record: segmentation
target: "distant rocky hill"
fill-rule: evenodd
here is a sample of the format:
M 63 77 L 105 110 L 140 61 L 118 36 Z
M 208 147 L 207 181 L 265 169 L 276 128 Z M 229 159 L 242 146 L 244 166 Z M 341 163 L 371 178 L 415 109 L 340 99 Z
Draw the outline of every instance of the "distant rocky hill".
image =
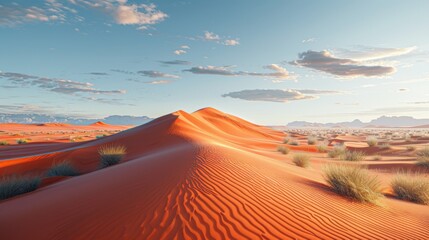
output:
M 363 122 L 357 119 L 350 122 L 327 123 L 323 123 L 300 121 L 295 121 L 286 125 L 289 127 L 320 127 L 329 128 L 340 127 L 352 128 L 375 127 L 409 127 L 424 126 L 429 125 L 429 119 L 416 119 L 412 117 L 408 116 L 391 116 L 393 117 L 386 116 L 382 116 L 369 122 Z
M 65 123 L 79 125 L 86 125 L 91 124 L 98 121 L 114 125 L 140 125 L 148 122 L 152 120 L 152 119 L 146 116 L 138 116 L 118 115 L 114 115 L 103 118 L 97 119 L 81 118 L 77 118 L 61 116 L 57 116 L 41 114 L 8 114 L 0 113 L 0 123 L 61 123 Z

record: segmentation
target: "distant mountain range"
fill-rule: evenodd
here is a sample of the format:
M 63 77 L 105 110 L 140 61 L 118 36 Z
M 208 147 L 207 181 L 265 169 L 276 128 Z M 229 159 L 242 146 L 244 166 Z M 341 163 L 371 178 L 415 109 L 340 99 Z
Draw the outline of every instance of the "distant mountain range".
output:
M 369 122 L 363 122 L 357 119 L 350 122 L 327 123 L 323 123 L 300 121 L 295 121 L 286 125 L 289 127 L 314 127 L 335 128 L 335 127 L 342 128 L 369 128 L 392 127 L 428 127 L 429 123 L 429 119 L 416 119 L 412 117 L 406 116 L 394 116 L 390 117 L 386 116 L 382 116 Z
M 99 119 L 77 118 L 70 117 L 58 116 L 39 114 L 5 114 L 0 113 L 0 123 L 23 123 L 27 124 L 32 123 L 65 123 L 79 125 L 88 125 L 100 121 L 108 124 L 117 125 L 140 125 L 148 122 L 153 119 L 146 116 L 136 116 L 118 115 L 114 115 Z

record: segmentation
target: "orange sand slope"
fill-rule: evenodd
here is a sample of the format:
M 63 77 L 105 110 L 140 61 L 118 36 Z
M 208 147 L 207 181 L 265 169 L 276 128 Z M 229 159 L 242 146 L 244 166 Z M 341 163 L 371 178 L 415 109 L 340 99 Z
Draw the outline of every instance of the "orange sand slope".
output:
M 23 149 L 21 158 L 0 160 L 1 173 L 29 172 L 42 173 L 54 162 L 63 159 L 69 159 L 85 174 L 53 183 L 30 193 L 0 202 L 0 239 L 429 239 L 429 213 L 428 207 L 387 198 L 385 207 L 381 207 L 352 202 L 331 192 L 324 184 L 319 172 L 294 166 L 273 158 L 276 145 L 281 141 L 284 134 L 243 120 L 207 107 L 192 114 L 180 111 L 164 116 L 144 125 L 110 136 L 93 141 L 77 143 L 63 143 L 70 148 L 50 149 L 45 147 L 46 154 L 29 154 Z M 96 151 L 99 146 L 113 143 L 127 145 L 128 153 L 123 163 L 96 172 L 98 158 Z

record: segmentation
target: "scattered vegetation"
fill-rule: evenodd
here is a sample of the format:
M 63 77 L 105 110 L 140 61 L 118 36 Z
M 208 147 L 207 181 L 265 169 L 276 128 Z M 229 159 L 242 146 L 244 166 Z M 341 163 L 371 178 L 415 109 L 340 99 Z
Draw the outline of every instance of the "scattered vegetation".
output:
M 345 150 L 344 153 L 340 155 L 340 159 L 342 160 L 349 161 L 361 161 L 365 159 L 365 154 L 363 152 L 357 151 L 351 151 Z
M 6 141 L 0 141 L 0 145 L 4 146 L 9 144 L 8 143 L 7 141 Z
M 284 146 L 278 146 L 277 149 L 277 151 L 281 153 L 286 155 L 287 154 L 290 152 L 290 149 Z
M 289 141 L 289 145 L 291 145 L 298 146 L 299 144 L 300 143 L 296 140 L 294 139 Z
M 370 137 L 367 137 L 366 141 L 368 145 L 368 146 L 372 147 L 377 145 L 378 141 L 378 140 L 377 138 L 373 136 L 368 136 Z
M 328 157 L 332 158 L 336 158 L 344 154 L 346 150 L 346 147 L 343 145 L 338 145 L 336 146 L 332 149 L 333 150 L 328 151 Z
M 317 142 L 317 138 L 313 136 L 309 136 L 307 139 L 308 146 L 309 145 L 315 145 Z
M 419 157 L 418 156 L 416 165 L 419 167 L 423 168 L 427 170 L 429 170 L 429 158 L 427 157 Z
M 366 169 L 358 166 L 342 165 L 327 165 L 323 170 L 325 179 L 330 186 L 335 192 L 339 194 L 361 202 L 366 202 L 379 205 L 380 199 L 383 198 L 383 194 L 381 192 L 381 185 L 376 176 L 371 176 L 370 172 Z
M 13 197 L 22 194 L 36 190 L 40 184 L 41 181 L 39 177 L 25 177 L 11 176 L 9 177 L 4 177 L 4 178 L 0 180 L 0 200 L 1 200 Z
M 373 159 L 374 161 L 378 161 L 382 160 L 382 156 L 378 155 L 374 156 Z
M 300 167 L 307 168 L 310 166 L 310 156 L 306 154 L 298 153 L 293 156 L 293 163 L 298 166 Z
M 392 188 L 396 196 L 400 199 L 417 203 L 422 204 L 429 205 L 429 179 L 425 178 L 425 177 L 414 174 L 407 173 L 407 174 L 400 173 L 395 177 L 391 183 Z
M 96 139 L 98 139 L 108 136 L 107 134 L 103 134 L 102 135 L 98 135 L 97 134 Z
M 101 166 L 101 168 L 103 168 L 111 166 L 116 164 L 120 162 L 125 154 L 126 154 L 126 147 L 125 147 L 121 145 L 106 145 L 101 147 L 100 147 L 98 151 L 100 156 Z
M 326 153 L 328 150 L 328 148 L 327 144 L 323 143 L 318 145 L 317 146 L 317 151 L 321 153 Z
M 423 168 L 427 170 L 429 170 L 429 147 L 426 147 L 422 149 L 418 151 L 417 150 L 416 156 L 417 154 L 417 161 L 416 165 L 419 167 Z
M 50 177 L 59 176 L 75 176 L 79 175 L 79 173 L 69 162 L 65 161 L 63 162 L 62 162 L 55 164 L 47 171 L 46 176 Z
M 291 138 L 287 137 L 285 139 L 284 137 L 283 143 L 286 144 L 291 140 L 289 139 Z
M 17 144 L 24 144 L 28 143 L 28 140 L 26 139 L 19 139 L 15 142 L 17 142 Z

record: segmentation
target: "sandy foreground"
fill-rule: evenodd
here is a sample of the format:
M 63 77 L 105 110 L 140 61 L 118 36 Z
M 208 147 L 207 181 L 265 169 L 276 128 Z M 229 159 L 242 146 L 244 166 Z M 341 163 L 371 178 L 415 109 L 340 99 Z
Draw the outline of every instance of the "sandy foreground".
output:
M 326 154 L 317 152 L 315 146 L 305 145 L 306 136 L 297 133 L 294 137 L 303 143 L 298 146 L 289 146 L 293 151 L 285 156 L 275 150 L 282 143 L 285 133 L 254 124 L 211 108 L 206 108 L 191 114 L 181 111 L 166 115 L 144 125 L 133 128 L 108 126 L 92 126 L 88 137 L 72 142 L 69 133 L 43 135 L 32 129 L 27 128 L 16 130 L 23 136 L 2 135 L 2 139 L 12 142 L 21 137 L 32 138 L 33 143 L 9 146 L 0 146 L 0 171 L 1 175 L 20 174 L 43 174 L 53 163 L 67 159 L 84 174 L 76 177 L 43 178 L 44 185 L 35 191 L 0 202 L 0 239 L 415 239 L 429 239 L 429 207 L 395 199 L 392 195 L 388 183 L 398 169 L 414 170 L 415 158 L 399 143 L 388 150 L 379 150 L 363 145 L 361 137 L 349 136 L 337 136 L 331 142 L 344 142 L 349 148 L 359 148 L 371 155 L 380 154 L 383 158 L 377 161 L 369 158 L 362 162 L 385 183 L 386 198 L 383 207 L 354 202 L 331 191 L 323 179 L 321 168 L 326 163 L 339 161 L 327 158 Z M 98 171 L 99 157 L 96 149 L 107 144 L 119 144 L 127 147 L 127 155 L 122 163 Z M 306 169 L 293 165 L 291 157 L 299 151 L 312 155 L 312 168 Z M 121 132 L 94 140 L 86 141 L 105 130 Z M 71 129 L 72 135 L 79 137 L 81 129 Z M 57 125 L 58 131 L 66 131 L 69 126 Z M 58 140 L 61 135 L 65 140 Z

